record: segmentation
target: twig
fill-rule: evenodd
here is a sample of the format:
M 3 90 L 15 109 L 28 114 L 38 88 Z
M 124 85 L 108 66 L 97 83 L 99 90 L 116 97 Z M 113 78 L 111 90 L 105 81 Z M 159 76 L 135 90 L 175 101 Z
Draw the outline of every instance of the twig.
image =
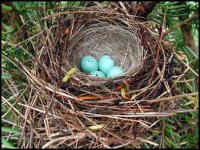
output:
M 61 12 L 46 16 L 46 17 L 41 18 L 41 20 L 45 19 L 49 19 L 50 18 L 59 16 L 67 14 L 90 14 L 94 13 L 105 14 L 109 15 L 107 14 L 115 14 L 122 15 L 119 13 L 108 12 L 100 11 L 93 11 L 89 10 L 91 11 L 69 11 Z M 136 15 L 128 15 L 127 16 L 133 17 Z
M 46 148 L 52 144 L 58 141 L 64 140 L 62 141 L 64 141 L 72 139 L 81 139 L 87 134 L 83 133 L 78 133 L 75 135 L 73 135 L 62 137 L 57 138 L 52 140 L 48 142 L 44 145 L 42 147 L 43 149 Z
M 17 127 L 24 128 L 22 126 L 18 125 L 17 124 L 10 121 L 6 120 L 2 118 L 2 120 L 1 118 L 2 122 L 5 122 L 14 126 L 19 126 Z
M 160 42 L 162 42 L 163 36 L 165 32 L 166 28 L 166 13 L 167 15 L 166 11 L 165 11 L 163 19 L 162 28 L 161 26 L 161 31 L 159 39 Z
M 186 69 L 185 70 L 174 82 L 174 83 L 171 87 L 171 89 L 173 89 L 181 78 L 184 76 L 189 69 L 189 67 Z
M 118 2 L 118 3 L 122 8 L 123 11 L 127 14 L 128 14 L 128 11 L 127 10 L 121 1 Z
M 183 94 L 170 97 L 166 97 L 153 99 L 139 100 L 137 100 L 137 103 L 139 103 L 143 102 L 152 103 L 168 101 L 176 99 L 179 99 L 185 97 L 196 95 L 198 95 L 198 92 L 193 92 L 195 93 Z M 121 102 L 118 104 L 125 104 L 132 103 L 136 103 L 135 101 L 128 101 L 126 102 Z
M 160 33 L 159 40 L 159 41 L 157 45 L 157 51 L 156 55 L 155 64 L 150 78 L 149 83 L 151 83 L 151 81 L 154 75 L 155 71 L 158 66 L 158 62 L 160 50 L 160 44 L 162 41 L 164 32 L 165 32 L 166 17 L 166 11 L 165 11 L 163 19 L 163 21 Z
M 55 93 L 64 97 L 66 97 L 72 99 L 77 100 L 77 98 L 73 96 L 71 96 L 59 91 L 55 91 Z M 44 86 L 46 89 L 52 92 L 54 91 L 51 87 L 45 86 Z
M 8 44 L 8 45 L 13 47 L 7 48 L 7 52 L 8 51 L 14 48 L 19 47 L 21 48 L 28 54 L 32 57 L 35 57 L 29 52 L 27 51 L 29 50 L 27 50 L 21 46 L 19 45 L 23 45 L 21 44 L 28 42 L 32 39 L 43 33 L 45 31 L 42 31 L 33 36 L 28 38 L 25 40 L 21 42 L 16 44 L 7 42 L 8 41 L 0 41 L 4 44 L 2 45 Z
M 136 140 L 132 140 L 126 143 L 124 143 L 121 145 L 115 146 L 111 148 L 113 149 L 117 149 L 125 147 L 126 145 L 133 144 L 137 139 Z
M 34 131 L 32 125 L 31 127 L 30 140 L 29 147 L 30 149 L 34 148 Z M 35 116 L 35 110 L 33 115 Z
M 45 113 L 45 111 L 35 108 L 31 106 L 25 105 L 21 103 L 19 103 L 17 104 L 31 109 L 32 109 L 42 113 Z M 61 119 L 61 117 L 54 115 L 53 114 L 48 112 L 48 115 L 51 115 L 59 119 Z M 27 119 L 27 121 L 28 121 L 28 120 Z M 29 121 L 29 123 L 30 123 L 30 122 Z
M 161 117 L 168 116 L 172 116 L 175 114 L 173 113 L 157 112 L 140 113 L 136 113 L 121 115 L 104 115 L 91 113 L 87 113 L 81 112 L 84 113 L 86 115 L 88 115 L 90 117 L 104 117 L 116 119 L 126 120 L 130 121 L 137 122 L 141 123 L 141 121 L 131 119 L 127 119 L 127 118 L 131 118 L 136 117 L 134 118 L 141 117 Z
M 165 122 L 165 118 L 162 118 L 162 125 L 161 129 L 162 127 L 161 132 L 161 139 L 160 148 L 165 148 L 165 124 L 166 126 Z
M 160 146 L 158 144 L 148 140 L 138 137 L 137 139 L 138 139 L 143 142 L 145 142 L 151 144 L 155 146 Z
M 182 109 L 173 111 L 175 113 L 180 113 L 193 112 L 197 112 L 198 110 L 191 109 L 185 110 L 180 110 Z
M 18 141 L 18 148 L 20 144 L 23 137 L 25 133 L 25 129 L 27 121 L 28 115 L 30 112 L 30 108 L 26 108 L 24 121 L 23 128 L 22 128 L 20 137 Z M 33 92 L 32 87 L 30 90 L 28 102 L 29 104 L 31 102 L 32 90 Z M 38 96 L 37 95 L 35 96 L 34 95 L 32 99 L 34 99 L 32 102 L 32 104 L 34 104 L 37 98 L 34 98 Z
M 9 112 L 10 114 L 10 112 L 12 109 L 15 110 L 19 115 L 20 113 L 17 109 L 16 110 L 14 106 L 18 103 L 19 100 L 23 95 L 28 88 L 28 86 L 19 96 L 15 101 L 13 104 L 11 104 L 8 102 L 7 102 L 10 106 L 6 113 L 3 113 L 5 114 L 1 117 L 4 118 Z M 21 114 L 21 116 L 22 116 L 22 115 Z M 24 116 L 23 115 L 23 117 L 24 117 Z
M 161 102 L 168 101 L 176 99 L 179 99 L 185 97 L 196 95 L 198 95 L 198 92 L 194 92 L 194 93 L 185 94 L 173 96 L 171 97 L 166 97 L 152 100 L 144 100 L 148 102 L 146 103 L 152 103 Z
M 180 62 L 186 66 L 198 77 L 199 77 L 198 73 L 197 73 L 187 64 L 182 61 L 180 61 Z M 180 56 L 175 52 L 174 53 L 177 57 L 179 60 L 181 60 Z
M 53 99 L 51 99 L 50 105 L 49 106 L 46 111 L 40 119 L 38 123 L 38 126 L 41 126 L 42 122 L 47 114 L 48 112 L 51 108 L 53 104 Z M 56 86 L 55 86 L 52 96 L 52 97 L 53 98 L 55 94 Z

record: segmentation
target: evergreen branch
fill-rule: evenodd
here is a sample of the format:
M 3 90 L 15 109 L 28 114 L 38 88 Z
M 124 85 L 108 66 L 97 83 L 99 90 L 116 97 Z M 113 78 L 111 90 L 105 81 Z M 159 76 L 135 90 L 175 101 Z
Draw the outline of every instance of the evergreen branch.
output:
M 194 19 L 199 17 L 199 16 L 198 12 L 197 14 L 195 14 L 191 17 L 186 19 L 182 22 L 178 24 L 172 28 L 164 32 L 163 36 L 165 36 L 176 29 L 177 28 L 185 24 Z

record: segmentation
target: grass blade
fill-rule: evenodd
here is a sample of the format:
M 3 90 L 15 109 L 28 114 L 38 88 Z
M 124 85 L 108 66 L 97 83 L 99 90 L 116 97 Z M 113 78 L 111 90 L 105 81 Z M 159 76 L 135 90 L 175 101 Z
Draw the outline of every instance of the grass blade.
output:
M 2 132 L 12 133 L 15 134 L 19 135 L 20 133 L 20 131 L 19 130 L 6 127 L 2 127 Z
M 1 137 L 2 143 L 4 147 L 9 148 L 16 148 L 14 145 L 3 137 Z

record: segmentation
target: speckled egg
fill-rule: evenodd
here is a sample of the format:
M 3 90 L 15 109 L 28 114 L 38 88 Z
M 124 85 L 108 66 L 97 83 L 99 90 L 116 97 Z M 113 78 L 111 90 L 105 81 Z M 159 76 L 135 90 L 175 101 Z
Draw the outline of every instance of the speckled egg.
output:
M 123 68 L 120 66 L 116 66 L 112 68 L 111 68 L 108 73 L 107 76 L 108 77 L 116 77 L 122 75 L 124 72 Z
M 105 74 L 106 76 L 108 72 L 113 66 L 114 68 L 115 64 L 115 63 L 111 56 L 107 55 L 103 55 L 99 60 L 98 62 L 99 70 Z
M 90 73 L 92 76 L 101 77 L 105 77 L 104 73 L 100 71 L 94 71 Z
M 98 63 L 96 59 L 92 56 L 88 55 L 87 55 L 83 57 L 82 57 L 81 61 L 80 66 L 83 71 L 83 72 L 88 73 L 89 73 L 93 71 L 97 71 L 98 69 Z

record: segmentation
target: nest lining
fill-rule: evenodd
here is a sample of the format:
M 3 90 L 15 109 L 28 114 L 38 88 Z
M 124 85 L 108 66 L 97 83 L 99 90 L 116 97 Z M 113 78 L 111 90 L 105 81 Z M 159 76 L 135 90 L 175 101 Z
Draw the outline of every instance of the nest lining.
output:
M 107 23 L 95 23 L 83 28 L 72 37 L 69 41 L 69 45 L 66 52 L 66 57 L 68 61 L 69 59 L 69 68 L 71 68 L 76 67 L 80 69 L 79 65 L 80 63 L 81 58 L 86 55 L 92 55 L 98 60 L 101 56 L 106 54 L 110 56 L 115 60 L 116 64 L 123 67 L 125 71 L 124 75 L 126 75 L 131 76 L 131 72 L 133 75 L 135 69 L 141 65 L 143 54 L 143 48 L 139 39 L 135 34 L 134 31 L 129 31 L 121 26 L 114 25 Z

